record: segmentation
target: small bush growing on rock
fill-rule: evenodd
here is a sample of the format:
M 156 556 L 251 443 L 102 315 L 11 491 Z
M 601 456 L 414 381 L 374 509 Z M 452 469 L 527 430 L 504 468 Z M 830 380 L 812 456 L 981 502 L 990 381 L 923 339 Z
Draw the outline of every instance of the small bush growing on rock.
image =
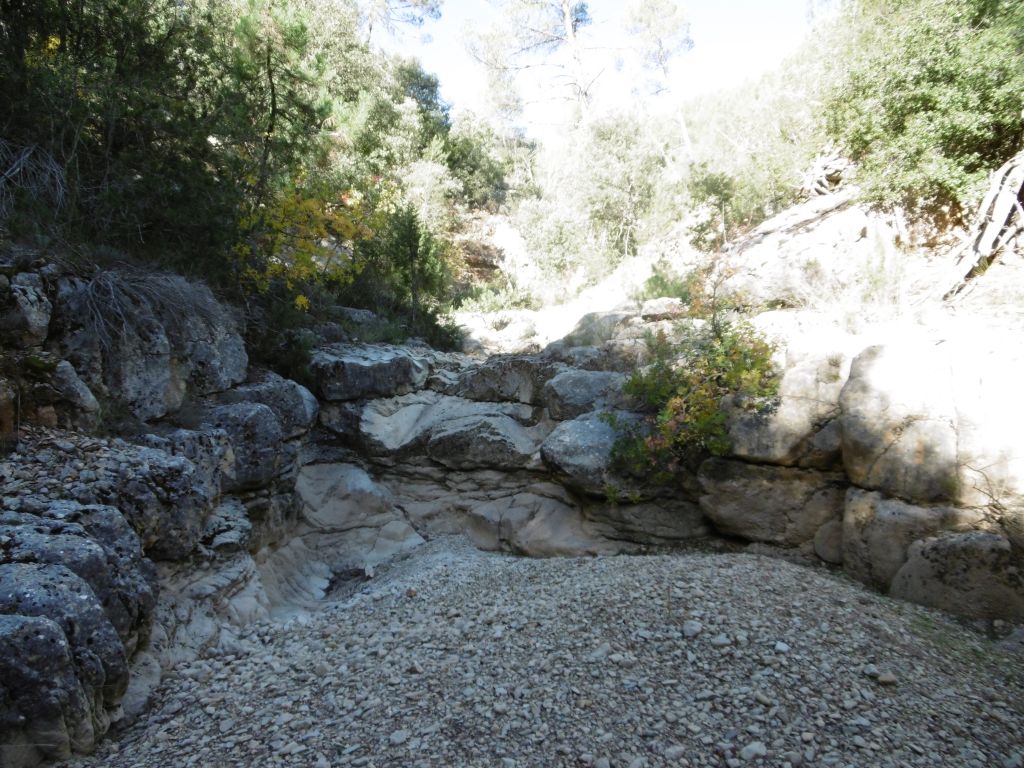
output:
M 726 318 L 717 313 L 710 319 L 679 326 L 677 340 L 670 340 L 663 331 L 647 338 L 653 362 L 632 375 L 623 390 L 645 416 L 638 424 L 624 428 L 613 450 L 613 457 L 621 468 L 632 473 L 645 475 L 658 482 L 667 482 L 704 455 L 723 455 L 729 448 L 726 417 L 723 404 L 726 399 L 742 408 L 763 409 L 771 407 L 778 390 L 778 374 L 772 363 L 773 346 L 745 321 Z

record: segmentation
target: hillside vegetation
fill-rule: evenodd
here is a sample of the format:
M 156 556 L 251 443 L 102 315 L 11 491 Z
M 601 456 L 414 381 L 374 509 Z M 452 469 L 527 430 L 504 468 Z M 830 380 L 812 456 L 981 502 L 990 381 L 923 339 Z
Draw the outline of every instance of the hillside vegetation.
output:
M 962 224 L 979 198 L 984 177 L 1022 147 L 1024 78 L 1024 5 L 1006 0 L 863 0 L 845 3 L 782 68 L 746 86 L 665 108 L 670 61 L 693 46 L 680 5 L 638 0 L 631 5 L 631 27 L 651 88 L 634 103 L 595 113 L 589 106 L 600 79 L 584 88 L 587 36 L 593 22 L 584 3 L 563 19 L 552 4 L 506 1 L 506 35 L 485 36 L 476 47 L 493 74 L 492 114 L 452 120 L 435 78 L 414 61 L 383 54 L 369 45 L 370 29 L 439 15 L 440 2 L 359 3 L 354 0 L 87 0 L 77 3 L 43 0 L 0 7 L 0 96 L 10 107 L 0 118 L 0 231 L 11 241 L 34 244 L 88 263 L 111 259 L 160 264 L 207 280 L 248 308 L 255 337 L 267 342 L 266 329 L 338 318 L 334 306 L 368 307 L 393 321 L 384 336 L 425 335 L 436 344 L 455 344 L 454 329 L 443 327 L 445 312 L 472 296 L 481 307 L 528 305 L 534 300 L 503 276 L 489 286 L 468 286 L 455 238 L 473 211 L 507 213 L 522 235 L 546 283 L 567 296 L 609 273 L 617 264 L 685 223 L 693 245 L 712 253 L 807 193 L 806 176 L 815 158 L 831 152 L 851 159 L 866 200 L 942 227 Z M 561 61 L 574 110 L 555 138 L 542 144 L 523 138 L 514 75 L 520 68 Z M 533 58 L 514 60 L 511 41 L 527 44 Z M 529 37 L 538 22 L 550 33 L 542 42 Z

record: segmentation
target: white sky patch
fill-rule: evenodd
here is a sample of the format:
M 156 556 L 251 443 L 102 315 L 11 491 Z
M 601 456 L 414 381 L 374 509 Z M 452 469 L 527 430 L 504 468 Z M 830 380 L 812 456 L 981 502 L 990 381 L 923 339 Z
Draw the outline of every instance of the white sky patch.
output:
M 692 0 L 683 4 L 690 20 L 694 48 L 675 57 L 670 70 L 670 91 L 653 103 L 655 112 L 667 111 L 686 98 L 753 80 L 796 51 L 811 29 L 807 0 Z M 406 30 L 397 38 L 379 38 L 384 48 L 420 59 L 424 69 L 438 76 L 442 95 L 455 114 L 463 110 L 484 112 L 488 80 L 482 66 L 465 51 L 466 32 L 490 24 L 499 14 L 487 0 L 445 0 L 441 20 L 428 22 L 421 30 Z M 648 75 L 643 71 L 624 22 L 627 0 L 589 0 L 588 5 L 593 24 L 581 31 L 589 69 L 598 75 L 593 88 L 593 114 L 616 110 L 650 109 Z M 563 123 L 567 102 L 551 77 L 555 70 L 544 67 L 525 71 L 520 79 L 520 91 L 527 105 L 522 122 L 529 135 L 542 139 Z

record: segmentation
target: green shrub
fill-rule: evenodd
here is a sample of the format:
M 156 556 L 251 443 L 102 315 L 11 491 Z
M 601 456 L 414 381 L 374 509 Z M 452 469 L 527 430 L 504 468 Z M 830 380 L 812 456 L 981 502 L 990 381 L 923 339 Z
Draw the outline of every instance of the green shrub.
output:
M 632 298 L 639 303 L 651 299 L 668 297 L 681 299 L 687 306 L 692 307 L 695 301 L 703 295 L 703 286 L 708 274 L 705 270 L 693 270 L 685 275 L 681 275 L 672 269 L 665 261 L 655 263 L 651 275 L 644 283 L 641 289 L 634 294 Z
M 678 340 L 671 341 L 662 331 L 647 340 L 654 362 L 630 376 L 624 390 L 644 417 L 638 424 L 620 426 L 623 435 L 614 446 L 613 456 L 619 467 L 634 474 L 643 474 L 658 482 L 668 481 L 706 455 L 723 455 L 729 448 L 726 414 L 722 405 L 728 398 L 733 404 L 750 409 L 770 408 L 777 393 L 778 375 L 772 363 L 773 346 L 745 321 L 719 316 L 706 321 L 691 322 L 678 328 Z
M 858 176 L 868 199 L 883 207 L 903 206 L 913 214 L 942 223 L 961 219 L 966 208 L 972 207 L 987 174 L 1019 151 L 1024 134 L 1021 111 L 1024 88 L 1024 3 L 993 0 L 899 0 L 895 2 L 859 2 L 847 18 L 854 35 L 848 74 L 826 106 L 828 130 L 860 166 Z

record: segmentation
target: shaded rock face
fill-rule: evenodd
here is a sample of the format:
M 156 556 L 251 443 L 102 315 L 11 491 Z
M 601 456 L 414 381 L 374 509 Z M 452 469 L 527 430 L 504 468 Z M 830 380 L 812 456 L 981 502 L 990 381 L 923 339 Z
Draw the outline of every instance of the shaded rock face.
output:
M 210 407 L 204 415 L 204 423 L 216 429 L 222 430 L 228 437 L 234 457 L 234 464 L 230 476 L 224 478 L 223 490 L 227 492 L 249 490 L 267 485 L 275 479 L 281 470 L 284 453 L 280 422 L 271 408 L 259 402 L 240 402 Z
M 7 345 L 20 348 L 24 348 L 41 345 L 46 339 L 53 309 L 41 276 L 37 273 L 23 272 L 13 276 L 4 290 L 0 289 L 0 339 Z
M 48 730 L 56 731 L 58 751 L 91 744 L 96 735 L 105 733 L 110 723 L 110 712 L 126 689 L 128 680 L 128 663 L 125 650 L 90 586 L 73 572 L 62 565 L 9 563 L 0 565 L 0 613 L 25 617 L 47 619 L 57 626 L 67 641 L 77 686 L 66 680 L 71 697 L 80 691 L 86 707 L 70 715 L 70 722 L 89 723 L 72 736 L 59 721 L 51 720 Z
M 790 468 L 763 467 L 742 462 L 710 458 L 701 465 L 698 478 L 704 493 L 700 499 L 701 508 L 720 532 L 750 540 L 767 542 L 784 546 L 797 546 L 813 540 L 822 526 L 842 517 L 846 487 L 845 478 L 840 474 Z
M 283 439 L 292 439 L 303 435 L 309 431 L 315 423 L 319 410 L 319 403 L 310 391 L 302 385 L 271 372 L 261 372 L 256 379 L 238 386 L 222 394 L 219 398 L 220 402 L 227 404 L 240 403 L 257 403 L 267 406 L 276 416 Z
M 984 522 L 983 510 L 940 506 L 922 507 L 875 493 L 852 488 L 847 495 L 843 517 L 842 544 L 842 560 L 845 570 L 858 579 L 887 592 L 895 576 L 906 562 L 909 549 L 914 542 L 930 537 L 942 531 L 968 530 Z
M 351 344 L 337 344 L 322 348 L 314 353 L 310 363 L 310 370 L 316 381 L 317 396 L 329 401 L 346 401 L 369 397 L 384 397 L 408 393 L 424 385 L 429 372 L 428 366 L 408 349 L 385 345 Z
M 79 505 L 73 502 L 53 502 L 33 513 L 0 512 L 0 540 L 3 544 L 3 561 L 11 563 L 45 563 L 65 566 L 89 585 L 129 655 L 147 640 L 157 592 L 153 565 L 144 558 L 138 538 L 118 510 L 112 507 Z
M 856 358 L 841 396 L 844 468 L 856 485 L 925 503 L 956 500 L 958 487 L 956 415 L 949 365 L 941 359 L 912 347 L 899 348 L 879 346 L 868 349 Z
M 79 680 L 76 662 L 64 631 L 56 620 L 44 616 L 0 615 L 0 700 L 3 704 L 0 714 L 0 762 L 5 766 L 30 766 L 45 760 L 59 760 L 71 757 L 73 752 L 87 752 L 93 748 L 97 735 L 90 712 L 93 692 Z
M 225 390 L 245 379 L 248 360 L 237 324 L 226 311 L 218 309 L 207 314 L 191 313 L 182 307 L 182 315 L 166 316 L 166 311 L 143 301 L 119 303 L 120 320 L 115 323 L 96 319 L 113 311 L 98 309 L 93 286 L 78 278 L 61 278 L 55 296 L 55 314 L 59 319 L 59 346 L 63 355 L 95 393 L 125 404 L 133 416 L 143 421 L 161 418 L 178 410 L 188 396 L 201 396 Z M 184 286 L 205 306 L 218 307 L 206 286 L 175 283 L 178 290 Z
M 984 618 L 1004 618 L 1013 621 L 1024 621 L 1024 560 L 1019 549 L 1015 549 L 1006 538 L 992 532 L 974 531 L 962 533 L 949 533 L 915 542 L 909 549 L 906 562 L 894 576 L 890 593 L 894 596 L 949 611 L 956 614 Z

